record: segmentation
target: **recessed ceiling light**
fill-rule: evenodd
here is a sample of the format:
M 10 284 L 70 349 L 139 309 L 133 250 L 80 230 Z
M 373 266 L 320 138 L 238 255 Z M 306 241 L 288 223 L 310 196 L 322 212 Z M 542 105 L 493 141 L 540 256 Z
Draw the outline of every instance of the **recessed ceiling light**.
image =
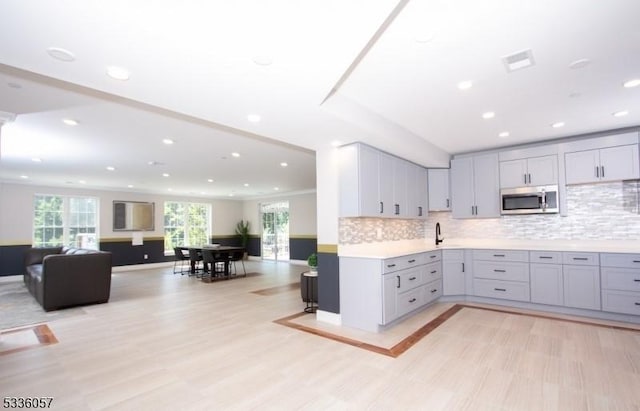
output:
M 281 162 L 280 165 L 282 167 L 287 167 L 288 165 L 289 164 L 285 162 Z
M 236 152 L 232 152 L 231 154 L 232 156 L 238 158 L 236 157 L 240 157 L 240 154 Z
M 78 121 L 68 118 L 64 118 L 66 119 L 62 119 L 62 122 L 67 125 L 70 126 L 76 126 L 79 124 Z
M 172 139 L 166 138 L 162 140 L 163 143 L 167 145 L 171 145 L 175 143 L 174 142 Z
M 458 83 L 457 87 L 461 90 L 466 90 L 470 89 L 473 85 L 472 81 L 462 81 Z
M 497 135 L 502 138 L 504 138 L 509 137 L 510 133 L 506 131 L 502 132 Z
M 556 122 L 551 125 L 551 127 L 556 128 L 560 128 L 564 126 L 566 124 L 563 122 Z
M 126 186 L 129 188 L 133 188 L 135 186 L 130 184 Z
M 585 67 L 589 65 L 592 62 L 588 59 L 579 59 L 570 63 L 569 66 L 570 69 L 580 69 Z
M 125 81 L 129 79 L 130 75 L 129 71 L 124 68 L 116 66 L 108 66 L 106 72 L 108 76 L 116 80 Z
M 495 117 L 495 113 L 493 112 L 486 112 L 482 114 L 482 118 L 485 119 L 491 119 Z
M 163 173 L 162 176 L 164 177 L 168 177 L 171 175 L 168 173 Z
M 106 169 L 106 170 L 111 171 L 115 171 L 115 167 L 111 166 L 107 166 Z
M 75 55 L 71 52 L 65 49 L 56 47 L 50 47 L 46 50 L 49 55 L 49 56 L 55 59 L 66 62 L 71 62 L 75 60 Z
M 40 163 L 41 161 L 42 163 L 42 159 L 38 158 L 32 158 L 31 160 L 34 162 Z
M 212 179 L 208 179 L 207 182 L 212 183 L 215 181 Z
M 615 117 L 621 117 L 625 116 L 629 114 L 629 111 L 627 110 L 623 110 L 612 113 L 612 115 Z
M 29 177 L 26 175 L 21 175 L 20 178 L 24 179 L 28 179 Z
M 274 190 L 277 191 L 279 190 L 279 187 L 274 187 Z
M 626 88 L 632 88 L 640 85 L 640 79 L 633 79 L 628 81 L 627 81 L 622 85 Z
M 252 61 L 257 65 L 264 66 L 268 66 L 272 64 L 273 62 L 272 58 L 266 55 L 257 55 L 252 58 Z
M 207 193 L 203 191 L 200 192 L 201 195 L 205 195 Z
M 233 197 L 234 195 L 235 194 L 231 193 L 227 195 L 230 197 Z
M 86 181 L 84 180 L 79 180 L 78 182 L 81 184 L 86 184 Z
M 248 121 L 255 123 L 260 122 L 261 120 L 261 116 L 256 114 L 251 114 L 247 116 Z
M 167 191 L 172 191 L 172 188 L 168 188 Z
M 249 187 L 249 183 L 244 183 L 244 187 Z

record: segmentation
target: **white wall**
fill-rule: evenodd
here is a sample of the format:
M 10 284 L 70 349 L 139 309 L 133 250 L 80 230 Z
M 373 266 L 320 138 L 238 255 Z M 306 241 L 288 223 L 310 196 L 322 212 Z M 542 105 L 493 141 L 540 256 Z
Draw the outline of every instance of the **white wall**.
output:
M 289 201 L 289 234 L 291 237 L 302 236 L 315 236 L 317 232 L 316 225 L 316 192 L 310 192 L 308 193 L 296 194 L 276 196 L 244 201 L 243 208 L 244 219 L 250 221 L 250 233 L 253 235 L 261 235 L 260 208 L 260 204 L 265 203 Z
M 242 201 L 234 200 L 224 200 L 166 196 L 151 194 L 83 189 L 79 188 L 54 187 L 0 183 L 0 245 L 31 244 L 32 238 L 33 200 L 35 194 L 49 194 L 91 196 L 99 198 L 100 226 L 99 238 L 119 238 L 131 236 L 130 232 L 116 232 L 112 230 L 113 218 L 112 204 L 114 200 L 120 200 L 154 202 L 156 210 L 155 217 L 155 231 L 143 233 L 145 237 L 164 237 L 163 209 L 165 201 L 186 201 L 212 204 L 212 236 L 234 235 L 236 222 L 243 218 L 243 210 Z

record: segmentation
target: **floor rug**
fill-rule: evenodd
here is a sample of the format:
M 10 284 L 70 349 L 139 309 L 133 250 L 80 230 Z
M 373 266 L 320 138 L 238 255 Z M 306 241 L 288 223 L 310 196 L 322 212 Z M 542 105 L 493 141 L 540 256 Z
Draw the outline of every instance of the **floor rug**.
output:
M 38 304 L 34 298 L 28 291 L 21 278 L 14 281 L 6 281 L 0 282 L 0 330 L 5 330 L 23 326 L 50 322 L 59 319 L 79 315 L 84 315 L 85 311 L 81 307 L 71 308 L 47 312 Z

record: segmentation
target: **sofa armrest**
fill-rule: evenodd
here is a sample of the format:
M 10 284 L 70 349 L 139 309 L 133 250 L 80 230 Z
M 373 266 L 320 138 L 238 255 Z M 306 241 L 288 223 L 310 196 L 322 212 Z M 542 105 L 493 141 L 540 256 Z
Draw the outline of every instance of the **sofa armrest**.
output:
M 62 247 L 36 247 L 27 250 L 25 257 L 25 267 L 31 265 L 38 264 L 42 264 L 45 257 L 49 255 L 60 254 L 62 250 Z

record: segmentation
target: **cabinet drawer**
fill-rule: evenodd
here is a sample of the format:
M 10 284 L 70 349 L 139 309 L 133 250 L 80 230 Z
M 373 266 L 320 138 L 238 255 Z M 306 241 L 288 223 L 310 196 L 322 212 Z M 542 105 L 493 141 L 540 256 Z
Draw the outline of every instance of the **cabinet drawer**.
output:
M 601 267 L 602 288 L 606 289 L 626 291 L 633 291 L 640 292 L 640 269 L 605 267 Z
M 424 266 L 426 268 L 424 269 L 425 281 L 427 283 L 442 278 L 442 273 L 441 262 L 437 262 L 431 263 Z
M 605 311 L 629 314 L 640 315 L 640 292 L 631 292 L 607 290 L 602 290 L 602 309 Z
M 420 253 L 418 254 L 414 254 L 398 257 L 391 258 L 383 260 L 383 274 L 384 274 L 404 269 L 416 266 L 424 263 L 424 253 Z
M 398 316 L 401 316 L 414 310 L 418 308 L 424 304 L 424 286 L 399 294 L 397 301 L 397 306 Z
M 431 252 L 424 253 L 424 261 L 425 263 L 429 263 L 439 261 L 441 261 L 442 257 L 442 253 L 439 249 L 435 251 L 431 251 Z
M 474 282 L 474 292 L 476 296 L 522 301 L 530 301 L 530 295 L 529 284 L 525 283 L 502 281 L 495 280 L 475 279 Z
M 640 269 L 640 254 L 634 254 L 608 253 L 600 254 L 600 263 L 602 267 L 613 267 L 632 268 L 636 268 Z
M 567 252 L 563 252 L 563 264 L 578 265 L 599 265 L 599 253 Z
M 442 258 L 448 260 L 464 260 L 464 250 L 460 249 L 452 250 L 454 249 L 449 249 L 447 250 L 442 250 Z
M 475 261 L 473 263 L 473 276 L 476 278 L 503 280 L 512 281 L 529 282 L 529 263 L 507 262 Z
M 530 251 L 530 263 L 554 264 L 562 264 L 562 252 L 538 251 Z
M 397 292 L 403 292 L 419 286 L 425 284 L 424 276 L 424 272 L 423 267 L 417 267 L 411 269 L 403 270 L 395 273 L 397 282 Z
M 425 285 L 425 304 L 435 300 L 440 297 L 443 293 L 443 284 L 441 279 L 434 281 L 430 282 Z
M 527 262 L 529 261 L 529 251 L 511 250 L 473 250 L 473 260 L 500 261 Z

